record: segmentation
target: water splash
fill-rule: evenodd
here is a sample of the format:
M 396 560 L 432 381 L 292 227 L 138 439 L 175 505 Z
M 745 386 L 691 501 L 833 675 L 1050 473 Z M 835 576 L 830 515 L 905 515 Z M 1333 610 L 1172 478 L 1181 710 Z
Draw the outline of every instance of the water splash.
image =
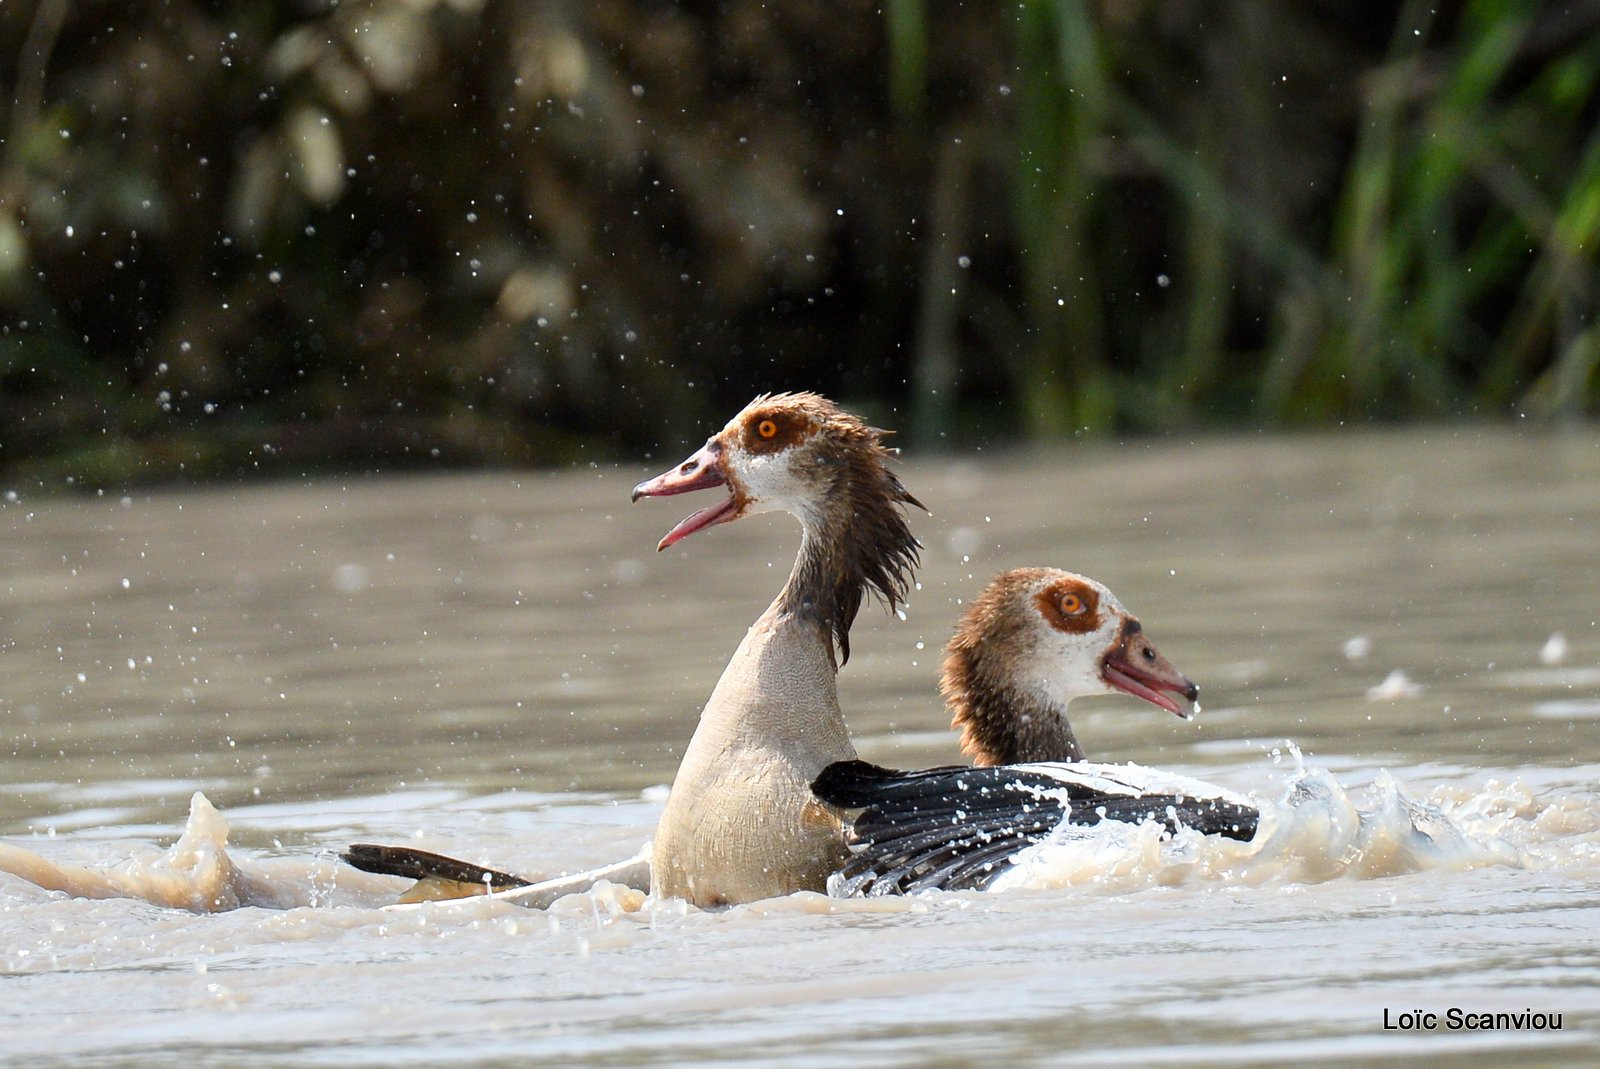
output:
M 228 851 L 229 823 L 200 791 L 192 795 L 188 818 L 176 842 L 166 850 L 150 849 L 115 864 L 87 866 L 56 861 L 23 848 L 0 843 L 0 871 L 20 877 L 48 891 L 86 899 L 128 898 L 192 912 L 222 912 L 250 905 L 284 909 L 326 901 L 341 872 L 330 859 L 280 862 L 269 865 L 234 858 Z
M 1352 793 L 1325 769 L 1304 766 L 1298 748 L 1288 748 L 1296 767 L 1282 775 L 1276 797 L 1256 798 L 1261 811 L 1260 831 L 1246 844 L 1185 829 L 1173 836 L 1155 822 L 1136 826 L 1108 823 L 1063 828 L 1048 842 L 1020 856 L 1015 869 L 996 882 L 991 889 L 1087 887 L 1120 893 L 1153 886 L 1217 883 L 1253 885 L 1376 879 L 1426 871 L 1457 871 L 1485 866 L 1536 867 L 1558 864 L 1584 850 L 1600 850 L 1600 802 L 1593 798 L 1538 803 L 1523 785 L 1491 781 L 1472 790 L 1438 788 L 1424 801 L 1414 800 L 1391 774 L 1380 770 L 1369 786 Z

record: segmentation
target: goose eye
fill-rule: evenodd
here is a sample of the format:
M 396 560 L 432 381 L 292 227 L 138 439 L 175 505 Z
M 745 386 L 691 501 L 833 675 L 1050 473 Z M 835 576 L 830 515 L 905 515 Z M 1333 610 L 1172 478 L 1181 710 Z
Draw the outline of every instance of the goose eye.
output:
M 765 440 L 769 440 L 775 437 L 778 432 L 778 427 L 775 421 L 769 418 L 760 421 L 757 425 L 756 429 L 759 437 Z
M 1067 616 L 1076 616 L 1081 615 L 1086 611 L 1087 607 L 1082 597 L 1075 593 L 1066 593 L 1061 596 L 1059 603 L 1062 613 Z

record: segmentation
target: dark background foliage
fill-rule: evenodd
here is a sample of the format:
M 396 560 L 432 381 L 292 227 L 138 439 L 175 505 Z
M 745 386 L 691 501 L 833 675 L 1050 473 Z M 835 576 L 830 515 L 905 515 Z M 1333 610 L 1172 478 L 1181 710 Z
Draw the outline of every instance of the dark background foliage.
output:
M 1595 249 L 1600 233 L 1600 6 L 1478 0 L 1461 4 L 1114 0 L 664 3 L 660 0 L 5 0 L 0 23 L 0 472 L 13 482 L 90 484 L 409 464 L 547 463 L 648 452 L 703 434 L 759 390 L 815 387 L 866 409 L 923 444 L 1182 428 L 1469 416 L 1581 417 L 1600 399 Z

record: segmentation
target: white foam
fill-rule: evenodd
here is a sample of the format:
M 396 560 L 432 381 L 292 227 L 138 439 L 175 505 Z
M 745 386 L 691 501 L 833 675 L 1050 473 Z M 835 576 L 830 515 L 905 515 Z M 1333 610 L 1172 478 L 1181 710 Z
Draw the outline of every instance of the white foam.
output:
M 1561 664 L 1567 657 L 1569 650 L 1569 643 L 1564 633 L 1557 631 L 1552 634 L 1542 646 L 1538 655 L 1541 663 L 1547 666 L 1553 666 Z
M 1376 879 L 1423 871 L 1454 871 L 1492 865 L 1533 868 L 1578 849 L 1592 851 L 1600 846 L 1600 802 L 1593 798 L 1539 804 L 1522 784 L 1492 781 L 1473 788 L 1436 788 L 1425 801 L 1414 800 L 1388 772 L 1379 771 L 1367 787 L 1351 792 L 1324 768 L 1304 768 L 1281 776 L 1276 794 L 1254 799 L 1261 810 L 1260 830 L 1248 844 L 1186 830 L 1172 836 L 1154 821 L 1136 826 L 1107 822 L 1091 827 L 1070 826 L 1059 830 L 1053 839 L 1020 855 L 1015 868 L 993 884 L 992 890 L 1086 887 L 1119 894 L 1154 886 L 1219 883 L 1238 884 L 1317 883 L 1334 879 Z M 1579 839 L 1562 847 L 1555 837 Z
M 1419 696 L 1425 688 L 1421 685 L 1412 681 L 1402 669 L 1393 669 L 1382 682 L 1368 689 L 1366 696 L 1369 701 L 1395 701 L 1409 699 Z

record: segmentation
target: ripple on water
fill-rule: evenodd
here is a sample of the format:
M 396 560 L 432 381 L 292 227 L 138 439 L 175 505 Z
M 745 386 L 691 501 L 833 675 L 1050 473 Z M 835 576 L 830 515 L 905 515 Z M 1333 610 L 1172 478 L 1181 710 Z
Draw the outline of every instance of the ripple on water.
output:
M 1546 701 L 1537 703 L 1531 708 L 1534 716 L 1555 719 L 1591 719 L 1600 718 L 1600 698 L 1595 699 L 1565 699 Z

